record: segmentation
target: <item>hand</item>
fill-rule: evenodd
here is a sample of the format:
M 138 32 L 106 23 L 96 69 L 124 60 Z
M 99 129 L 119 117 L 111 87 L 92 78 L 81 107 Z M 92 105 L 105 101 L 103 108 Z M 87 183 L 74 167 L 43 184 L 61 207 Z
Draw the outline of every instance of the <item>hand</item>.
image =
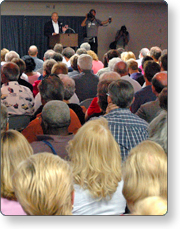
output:
M 66 26 L 62 27 L 62 31 L 64 32 L 68 29 L 68 25 L 64 25 Z
M 57 33 L 53 33 L 52 35 L 55 36 L 53 35 L 57 35 Z

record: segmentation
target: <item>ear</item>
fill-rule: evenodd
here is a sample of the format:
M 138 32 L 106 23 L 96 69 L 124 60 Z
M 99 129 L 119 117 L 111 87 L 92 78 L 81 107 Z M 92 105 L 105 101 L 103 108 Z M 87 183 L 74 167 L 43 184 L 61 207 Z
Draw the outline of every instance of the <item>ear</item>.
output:
M 156 96 L 157 94 L 157 93 L 153 85 L 151 85 L 152 91 Z

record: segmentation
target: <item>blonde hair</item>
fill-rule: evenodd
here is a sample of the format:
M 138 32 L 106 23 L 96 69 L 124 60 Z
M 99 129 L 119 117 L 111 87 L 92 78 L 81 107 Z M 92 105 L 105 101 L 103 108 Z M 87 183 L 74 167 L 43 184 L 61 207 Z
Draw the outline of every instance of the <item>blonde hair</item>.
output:
M 134 207 L 134 212 L 131 214 L 136 215 L 165 215 L 167 212 L 167 201 L 166 199 L 159 196 L 152 196 L 144 198 L 144 199 L 137 202 Z
M 9 131 L 5 131 L 1 132 L 1 196 L 8 199 L 16 200 L 13 187 L 12 184 L 12 176 L 19 163 L 27 158 L 31 155 L 33 154 L 33 150 L 31 146 L 24 136 L 19 132 L 15 130 L 7 130 Z
M 82 126 L 78 131 L 74 137 L 69 143 L 67 148 L 71 162 L 75 183 L 79 185 L 84 189 L 88 189 L 94 198 L 98 197 L 99 199 L 106 198 L 110 198 L 112 194 L 116 191 L 118 184 L 121 180 L 121 161 L 120 150 L 119 146 L 115 140 L 108 127 L 107 119 L 102 118 L 97 119 L 89 121 Z
M 5 57 L 6 53 L 10 52 L 9 51 L 8 49 L 4 48 L 1 50 L 1 62 L 4 61 L 5 61 Z
M 55 63 L 52 68 L 51 70 L 51 74 L 68 74 L 68 69 L 66 64 L 61 62 L 57 63 Z
M 98 61 L 99 60 L 97 55 L 94 51 L 90 50 L 88 50 L 87 53 L 88 54 L 94 59 L 92 60 Z
M 13 186 L 18 200 L 25 212 L 29 215 L 72 215 L 72 200 L 73 184 L 73 180 L 72 173 L 70 167 L 67 162 L 62 159 L 59 156 L 44 152 L 43 153 L 35 154 L 30 157 L 21 163 L 18 168 L 15 172 L 13 176 Z
M 121 59 L 126 62 L 127 60 L 131 59 L 135 59 L 136 60 L 135 54 L 131 51 L 127 51 L 129 52 L 123 52 L 121 55 Z
M 133 209 L 133 205 L 139 200 L 149 196 L 161 196 L 167 198 L 167 156 L 164 151 L 162 147 L 158 144 L 152 141 L 147 140 L 142 142 L 131 150 L 126 160 L 123 164 L 123 169 L 122 171 L 124 183 L 123 190 L 123 194 L 126 199 L 129 209 Z

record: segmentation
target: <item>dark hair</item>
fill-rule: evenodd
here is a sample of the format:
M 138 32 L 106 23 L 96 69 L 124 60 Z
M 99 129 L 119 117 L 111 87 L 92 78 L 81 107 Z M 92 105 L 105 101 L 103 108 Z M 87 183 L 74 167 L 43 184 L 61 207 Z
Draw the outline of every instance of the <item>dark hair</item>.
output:
M 64 88 L 63 83 L 57 75 L 53 74 L 52 74 L 42 80 L 38 86 L 42 100 L 43 98 L 45 102 L 47 102 L 53 100 L 61 100 L 61 102 L 64 98 Z
M 62 54 L 61 54 L 57 52 L 54 52 L 56 53 L 52 56 L 52 60 L 53 59 L 58 62 L 62 62 L 63 58 Z
M 106 52 L 103 56 L 103 61 L 102 61 L 104 65 L 104 69 L 106 67 L 108 67 L 107 57 L 107 53 Z
M 153 60 L 153 58 L 147 55 L 148 56 L 143 57 L 142 62 L 142 67 L 144 70 L 144 63 L 149 60 Z
M 119 57 L 120 54 L 119 53 L 116 49 L 112 49 L 108 51 L 107 54 L 107 59 L 109 60 L 115 57 Z
M 26 72 L 31 72 L 35 69 L 36 65 L 36 64 L 33 58 L 27 55 L 23 56 L 21 59 L 25 62 L 26 66 Z
M 19 66 L 20 72 L 19 76 L 23 75 L 22 74 L 26 69 L 26 65 L 24 61 L 22 59 L 18 58 L 14 58 L 10 61 L 18 65 Z
M 8 81 L 17 81 L 19 76 L 20 70 L 19 71 L 19 66 L 16 64 L 12 62 L 8 62 L 4 64 L 1 68 L 2 72 L 5 76 Z
M 75 54 L 74 48 L 73 50 L 71 47 L 67 47 L 63 49 L 62 54 L 64 56 L 68 58 L 69 59 L 71 59 L 69 58 Z
M 108 93 L 109 93 L 112 100 L 113 104 L 115 104 L 121 108 L 128 108 L 130 107 L 133 100 L 134 93 L 134 89 L 130 82 L 123 80 L 120 79 L 120 80 L 113 81 L 109 86 L 108 89 Z
M 159 104 L 161 108 L 167 111 L 167 102 L 168 104 L 167 97 L 167 87 L 164 87 L 162 91 L 161 92 L 158 97 L 159 97 Z
M 160 57 L 160 61 L 162 64 L 163 69 L 166 71 L 167 71 L 167 66 L 168 68 L 167 64 L 168 65 L 167 61 L 168 62 L 167 58 L 167 54 L 165 54 Z
M 160 72 L 160 65 L 158 64 L 154 61 L 150 60 L 151 61 L 146 61 L 144 66 L 144 70 L 145 76 L 149 82 L 151 82 L 153 77 L 156 73 Z

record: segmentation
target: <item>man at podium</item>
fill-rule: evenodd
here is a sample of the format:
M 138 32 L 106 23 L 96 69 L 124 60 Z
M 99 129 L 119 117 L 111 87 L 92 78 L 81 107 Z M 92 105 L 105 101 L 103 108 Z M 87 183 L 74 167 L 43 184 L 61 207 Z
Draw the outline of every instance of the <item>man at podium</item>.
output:
M 51 16 L 51 18 L 52 20 L 47 22 L 46 24 L 45 22 L 44 29 L 44 35 L 48 37 L 48 42 L 47 40 L 48 47 L 49 49 L 49 37 L 52 36 L 56 35 L 60 33 L 66 33 L 64 32 L 68 29 L 68 25 L 62 26 L 62 22 L 61 24 L 58 20 L 59 16 L 58 18 L 58 14 L 57 12 L 53 12 Z

